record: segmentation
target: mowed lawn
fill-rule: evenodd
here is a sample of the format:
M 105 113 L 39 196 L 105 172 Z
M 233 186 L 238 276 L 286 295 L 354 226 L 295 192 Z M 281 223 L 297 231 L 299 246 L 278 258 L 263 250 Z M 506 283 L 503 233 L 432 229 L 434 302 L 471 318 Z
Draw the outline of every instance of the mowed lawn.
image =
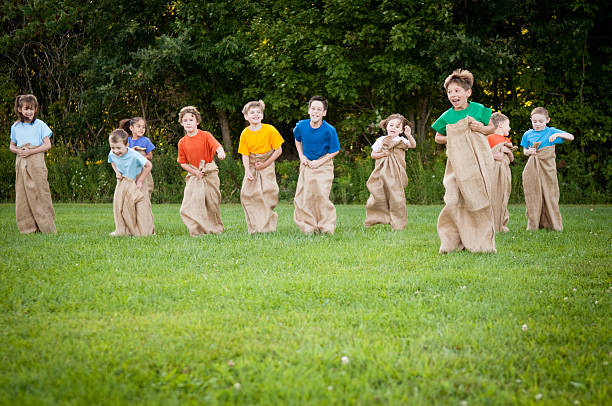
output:
M 563 206 L 564 232 L 525 231 L 524 206 L 511 206 L 510 232 L 496 237 L 498 255 L 462 253 L 439 255 L 436 222 L 441 206 L 409 206 L 407 229 L 398 232 L 382 226 L 364 229 L 365 206 L 337 206 L 338 226 L 335 236 L 302 235 L 292 222 L 293 207 L 285 203 L 278 208 L 279 224 L 276 234 L 248 236 L 241 206 L 223 204 L 221 211 L 226 233 L 192 238 L 179 218 L 179 205 L 154 205 L 157 236 L 143 238 L 107 236 L 113 229 L 112 205 L 55 204 L 58 235 L 20 235 L 15 224 L 14 205 L 0 205 L 0 404 L 21 405 L 247 404 L 468 405 L 492 404 L 605 405 L 612 397 L 612 206 Z

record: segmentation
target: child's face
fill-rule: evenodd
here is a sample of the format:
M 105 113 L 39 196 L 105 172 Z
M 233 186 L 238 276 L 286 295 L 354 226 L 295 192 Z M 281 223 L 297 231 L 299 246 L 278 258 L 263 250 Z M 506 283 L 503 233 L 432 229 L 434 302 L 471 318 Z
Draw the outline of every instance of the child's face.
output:
M 321 121 L 326 114 L 326 111 L 322 102 L 318 100 L 314 100 L 316 101 L 312 101 L 309 107 L 308 111 L 311 121 L 317 123 Z
M 247 121 L 252 125 L 256 125 L 261 123 L 263 119 L 264 115 L 260 108 L 258 107 L 251 107 L 244 116 Z
M 128 148 L 127 144 L 123 144 L 122 142 L 115 142 L 109 141 L 110 146 L 111 150 L 114 154 L 118 156 L 122 156 L 126 154 L 128 150 Z
M 187 133 L 193 133 L 197 131 L 197 127 L 199 123 L 195 115 L 191 113 L 185 113 L 182 119 L 181 120 L 181 124 L 184 129 Z
M 447 87 L 447 96 L 452 105 L 455 110 L 462 110 L 468 107 L 468 99 L 471 95 L 471 89 L 466 90 L 458 84 L 452 81 Z
M 531 117 L 532 126 L 535 131 L 541 131 L 545 129 L 547 124 L 550 120 L 551 119 L 542 114 L 533 114 Z
M 393 119 L 388 122 L 386 127 L 386 131 L 388 135 L 393 136 L 398 136 L 403 133 L 402 121 L 398 119 Z
M 139 138 L 143 136 L 145 134 L 146 130 L 146 124 L 144 120 L 140 120 L 130 126 L 130 129 L 134 138 Z
M 500 135 L 502 135 L 507 136 L 509 133 L 511 129 L 509 120 L 504 120 L 503 122 L 498 125 L 497 130 L 496 132 Z
M 32 105 L 26 104 L 19 107 L 18 106 L 18 111 L 25 117 L 28 122 L 30 122 L 33 120 L 36 110 L 34 106 Z

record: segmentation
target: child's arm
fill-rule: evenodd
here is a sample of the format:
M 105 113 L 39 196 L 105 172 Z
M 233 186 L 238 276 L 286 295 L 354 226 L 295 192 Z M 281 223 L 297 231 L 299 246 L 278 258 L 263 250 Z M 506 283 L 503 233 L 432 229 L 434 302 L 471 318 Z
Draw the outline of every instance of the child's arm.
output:
M 313 169 L 315 169 L 319 167 L 328 161 L 334 158 L 340 152 L 339 150 L 333 153 L 329 153 L 321 157 L 316 160 L 310 162 L 308 166 Z
M 150 153 L 145 154 L 145 157 L 150 161 L 152 161 L 153 151 L 148 152 Z
M 242 155 L 242 159 L 243 165 L 245 169 L 245 175 L 249 181 L 255 180 L 254 179 L 254 177 L 252 173 L 250 172 L 249 157 L 248 155 Z
M 435 138 L 435 142 L 439 144 L 446 144 L 447 142 L 447 136 L 440 134 L 442 133 L 436 132 Z
M 532 148 L 524 148 L 524 155 L 528 156 L 536 154 L 537 150 L 535 147 L 530 147 Z
M 492 121 L 489 121 L 489 124 L 485 126 L 485 125 L 480 122 L 475 120 L 471 120 L 469 124 L 472 131 L 479 132 L 485 135 L 487 135 L 492 134 L 495 130 L 495 126 Z
M 385 150 L 378 152 L 377 152 L 373 150 L 371 154 L 371 156 L 374 160 L 381 159 L 381 158 L 389 156 L 389 151 L 385 151 Z
M 404 134 L 406 137 L 408 141 L 408 145 L 407 143 L 408 148 L 416 148 L 416 141 L 412 135 L 411 132 L 411 127 L 407 125 L 405 127 Z
M 549 142 L 554 142 L 556 138 L 562 138 L 566 140 L 570 141 L 574 140 L 574 136 L 572 134 L 565 132 L 561 133 L 556 133 L 550 136 L 549 138 Z
M 139 189 L 141 189 L 145 178 L 151 172 L 152 168 L 152 163 L 148 160 L 140 174 L 137 176 L 136 185 Z
M 310 166 L 310 162 L 306 157 L 303 152 L 303 147 L 302 142 L 295 140 L 296 149 L 298 153 L 300 160 L 301 164 L 306 166 Z
M 24 158 L 34 154 L 48 151 L 51 147 L 51 142 L 49 137 L 44 137 L 43 142 L 40 146 L 33 148 L 27 149 L 29 148 L 21 148 L 17 147 L 16 143 L 11 141 L 10 146 L 10 151 Z
M 216 151 L 215 151 L 219 159 L 224 160 L 226 156 L 224 150 L 222 146 L 219 146 Z
M 114 162 L 111 162 L 111 167 L 112 165 L 113 170 L 115 173 L 116 177 L 118 180 L 122 179 L 122 175 L 117 168 Z
M 279 146 L 279 148 L 275 150 L 272 154 L 266 161 L 262 162 L 256 162 L 255 165 L 255 169 L 258 170 L 262 170 L 266 168 L 274 162 L 282 153 L 282 147 Z
M 199 179 L 203 178 L 203 175 L 201 171 L 191 165 L 187 163 L 185 164 L 180 164 L 180 165 L 185 171 Z
M 508 147 L 504 146 L 501 149 L 501 153 L 507 155 L 511 163 L 514 159 L 514 155 L 512 151 L 513 150 Z

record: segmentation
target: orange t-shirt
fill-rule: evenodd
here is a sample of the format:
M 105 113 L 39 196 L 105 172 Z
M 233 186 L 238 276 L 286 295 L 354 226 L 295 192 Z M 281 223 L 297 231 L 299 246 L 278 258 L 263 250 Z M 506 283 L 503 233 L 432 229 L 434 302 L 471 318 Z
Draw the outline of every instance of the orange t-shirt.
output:
M 511 142 L 509 138 L 505 136 L 496 134 L 492 134 L 487 136 L 487 139 L 489 144 L 491 148 L 494 148 L 497 144 L 502 143 L 509 143 Z
M 199 129 L 195 136 L 186 135 L 178 141 L 178 155 L 177 162 L 181 164 L 186 164 L 188 163 L 196 167 L 199 167 L 200 161 L 203 160 L 207 163 L 212 162 L 215 153 L 221 144 L 215 139 L 211 133 Z

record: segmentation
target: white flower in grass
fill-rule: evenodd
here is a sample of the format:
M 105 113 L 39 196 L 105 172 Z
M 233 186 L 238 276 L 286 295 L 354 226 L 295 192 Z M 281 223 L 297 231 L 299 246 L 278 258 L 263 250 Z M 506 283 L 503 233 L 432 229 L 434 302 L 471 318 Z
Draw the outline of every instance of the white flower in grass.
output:
M 577 292 L 577 289 L 575 288 L 573 288 L 573 292 Z
M 562 300 L 566 301 L 570 299 L 568 297 L 563 297 L 565 298 Z
M 467 288 L 468 287 L 464 285 L 462 286 L 461 287 L 462 290 L 466 290 Z
M 577 400 L 574 400 L 573 404 L 575 405 L 579 405 L 581 403 Z M 591 210 L 592 212 L 592 209 Z
M 596 306 L 598 304 L 598 300 L 595 300 L 594 304 L 595 303 Z
M 469 403 L 465 400 L 463 400 L 459 402 L 459 405 L 462 406 L 467 406 L 468 404 Z
M 333 386 L 330 385 L 327 387 L 328 391 L 332 391 L 333 390 Z
M 234 361 L 230 359 L 227 363 L 228 367 L 230 367 L 230 368 L 235 366 L 235 362 Z
M 535 395 L 534 398 L 535 400 L 539 400 L 538 401 L 542 399 L 543 395 L 540 393 L 539 393 Z
M 237 381 L 234 385 L 234 387 L 236 390 L 240 390 L 241 388 L 241 384 L 238 382 Z
M 521 328 L 522 328 L 523 331 L 527 331 L 528 327 L 526 324 L 523 324 Z
M 346 365 L 349 364 L 350 361 L 348 357 L 346 356 L 342 356 L 341 359 L 342 364 Z

